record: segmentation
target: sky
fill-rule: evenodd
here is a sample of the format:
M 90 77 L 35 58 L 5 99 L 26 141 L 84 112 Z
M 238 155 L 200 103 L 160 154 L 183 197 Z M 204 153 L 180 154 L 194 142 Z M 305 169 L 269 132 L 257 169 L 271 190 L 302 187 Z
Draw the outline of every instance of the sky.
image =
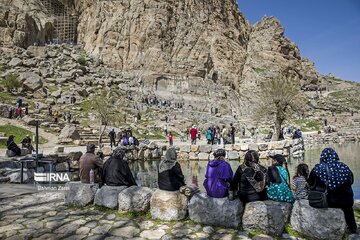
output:
M 274 16 L 279 19 L 281 23 L 285 28 L 285 36 L 299 46 L 301 56 L 310 59 L 321 74 L 326 74 L 331 73 L 344 80 L 350 80 L 360 82 L 360 0 L 257 0 L 238 0 L 240 10 L 252 24 L 260 21 L 263 16 Z

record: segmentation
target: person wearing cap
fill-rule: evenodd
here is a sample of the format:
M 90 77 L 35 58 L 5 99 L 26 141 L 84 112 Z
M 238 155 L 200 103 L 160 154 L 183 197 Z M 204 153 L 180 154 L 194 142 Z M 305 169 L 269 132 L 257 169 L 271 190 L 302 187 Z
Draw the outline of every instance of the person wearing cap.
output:
M 209 161 L 207 168 L 203 185 L 206 190 L 208 196 L 216 198 L 223 198 L 229 196 L 229 187 L 233 176 L 233 172 L 229 163 L 225 161 L 226 153 L 224 149 L 217 149 L 214 154 L 214 160 Z
M 93 170 L 95 171 L 95 176 L 98 176 L 101 172 L 102 167 L 103 169 L 103 162 L 101 158 L 99 156 L 95 155 L 95 150 L 96 146 L 93 144 L 88 144 L 87 146 L 87 150 L 85 154 L 81 156 L 80 160 L 80 179 L 82 183 L 90 183 L 90 171 Z M 99 182 L 99 178 L 95 178 L 95 182 Z
M 21 150 L 17 145 L 14 140 L 15 136 L 14 135 L 10 135 L 7 141 L 7 148 L 10 152 L 11 150 L 15 155 L 16 156 L 21 156 Z
M 286 160 L 284 156 L 280 154 L 277 154 L 269 157 L 272 158 L 272 166 L 268 168 L 268 180 L 269 182 L 267 188 L 267 195 L 270 200 L 282 202 L 286 202 L 293 203 L 295 200 L 293 194 L 291 190 L 288 182 L 289 178 L 289 173 L 287 167 Z
M 102 172 L 102 179 L 103 183 L 109 186 L 126 186 L 128 187 L 137 185 L 135 180 L 126 160 L 126 152 L 119 147 L 114 150 L 114 151 L 112 155 L 104 164 L 104 166 Z
M 25 135 L 27 136 L 22 140 L 21 144 L 22 142 L 22 148 L 28 149 L 28 152 L 31 153 L 34 149 L 31 143 L 31 139 L 29 135 Z
M 174 147 L 170 147 L 166 152 L 164 159 L 161 161 L 159 165 L 158 182 L 159 189 L 167 191 L 177 191 L 181 188 L 180 187 L 185 185 L 185 183 L 184 176 L 182 172 L 181 167 L 177 160 L 177 155 L 176 150 Z

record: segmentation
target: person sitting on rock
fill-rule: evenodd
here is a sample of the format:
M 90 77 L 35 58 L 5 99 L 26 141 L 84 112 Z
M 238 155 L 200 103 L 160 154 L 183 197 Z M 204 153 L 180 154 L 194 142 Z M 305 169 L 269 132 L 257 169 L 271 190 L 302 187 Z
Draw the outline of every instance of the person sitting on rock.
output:
M 307 180 L 309 176 L 309 168 L 307 164 L 301 163 L 303 164 L 299 164 L 296 168 L 296 173 L 293 179 L 293 183 L 292 183 L 294 191 L 295 199 L 297 200 L 304 199 L 308 199 L 308 194 L 309 188 L 307 182 Z
M 10 135 L 7 141 L 7 148 L 8 150 L 13 152 L 15 155 L 16 156 L 21 156 L 21 150 L 17 145 L 14 140 L 15 136 L 11 135 Z
M 225 161 L 226 153 L 224 149 L 217 149 L 214 154 L 215 159 L 210 161 L 208 163 L 204 181 L 203 185 L 205 188 L 208 196 L 216 198 L 223 198 L 229 196 L 229 187 L 233 176 L 233 172 L 229 163 Z
M 22 140 L 21 144 L 22 142 L 22 148 L 28 149 L 28 152 L 31 153 L 32 153 L 32 152 L 34 149 L 31 143 L 31 139 L 29 135 L 28 135 Z
M 267 168 L 259 164 L 259 154 L 253 150 L 249 150 L 245 155 L 244 163 L 239 166 L 233 178 L 231 185 L 231 190 L 237 191 L 240 199 L 244 203 L 256 201 L 262 201 L 267 199 L 266 189 L 265 189 L 267 182 Z
M 161 161 L 159 166 L 158 183 L 159 189 L 167 191 L 177 191 L 181 188 L 180 187 L 185 185 L 184 176 L 181 169 L 180 165 L 177 161 L 177 154 L 175 148 L 171 147 L 166 151 L 165 158 Z
M 355 233 L 357 230 L 357 226 L 355 220 L 353 209 L 354 199 L 353 200 L 354 194 L 351 185 L 353 184 L 354 180 L 353 174 L 349 167 L 345 164 L 341 162 L 338 155 L 334 149 L 330 148 L 325 148 L 322 152 L 320 158 L 320 163 L 313 168 L 307 181 L 309 185 L 311 190 L 327 190 L 327 203 L 330 208 L 341 208 L 344 213 L 347 226 L 350 233 Z
M 95 171 L 95 176 L 98 176 L 102 172 L 99 170 L 103 168 L 103 162 L 101 158 L 99 156 L 95 155 L 95 150 L 96 146 L 93 144 L 88 144 L 87 146 L 87 150 L 85 154 L 81 156 L 80 161 L 79 159 L 80 165 L 80 179 L 82 183 L 90 183 L 90 171 L 93 170 Z M 99 177 L 95 177 L 95 182 L 99 182 Z
M 284 156 L 280 154 L 273 155 L 275 156 L 270 156 L 272 159 L 272 166 L 268 168 L 268 180 L 269 182 L 267 188 L 267 195 L 270 200 L 281 202 L 285 202 L 294 203 L 294 197 L 288 183 L 288 178 L 289 174 L 287 168 L 286 160 Z
M 114 150 L 114 151 L 112 156 L 105 162 L 102 173 L 102 177 L 103 183 L 109 186 L 125 186 L 129 187 L 132 186 L 137 185 L 135 180 L 126 160 L 126 156 L 125 151 L 119 147 Z

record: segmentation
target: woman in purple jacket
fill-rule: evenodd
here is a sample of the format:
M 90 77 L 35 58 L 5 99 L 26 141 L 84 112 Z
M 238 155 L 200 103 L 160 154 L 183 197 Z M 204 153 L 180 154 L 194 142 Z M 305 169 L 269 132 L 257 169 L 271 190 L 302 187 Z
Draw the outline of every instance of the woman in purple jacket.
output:
M 229 163 L 225 161 L 226 153 L 224 149 L 218 149 L 214 154 L 215 159 L 210 161 L 207 166 L 207 169 L 205 177 L 204 186 L 207 192 L 208 196 L 216 198 L 223 198 L 228 196 L 229 192 L 228 192 L 230 184 L 233 174 L 233 172 Z

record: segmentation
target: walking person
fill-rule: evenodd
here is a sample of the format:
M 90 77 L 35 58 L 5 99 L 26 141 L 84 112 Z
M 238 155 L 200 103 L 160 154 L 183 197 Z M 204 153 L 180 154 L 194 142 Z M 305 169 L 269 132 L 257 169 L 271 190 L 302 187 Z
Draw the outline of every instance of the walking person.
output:
M 114 127 L 109 133 L 108 135 L 110 139 L 110 142 L 111 148 L 116 145 L 115 141 L 116 135 Z
M 192 126 L 192 127 L 189 132 L 190 133 L 191 143 L 192 145 L 196 145 L 196 140 L 198 131 L 197 130 L 195 126 Z
M 235 132 L 236 130 L 232 123 L 230 123 L 230 127 L 229 132 L 230 134 L 231 144 L 235 144 Z
M 172 132 L 169 132 L 168 137 L 169 145 L 172 146 L 173 146 L 173 136 Z

